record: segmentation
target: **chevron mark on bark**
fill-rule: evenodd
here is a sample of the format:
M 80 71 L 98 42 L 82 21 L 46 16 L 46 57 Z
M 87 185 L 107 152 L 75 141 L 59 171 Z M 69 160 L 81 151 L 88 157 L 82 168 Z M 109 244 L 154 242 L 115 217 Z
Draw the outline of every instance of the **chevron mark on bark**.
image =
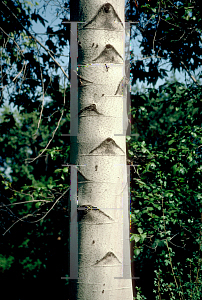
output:
M 77 170 L 78 174 L 78 183 L 85 182 L 89 182 L 91 181 L 87 179 L 81 172 L 82 171 Z
M 86 222 L 100 224 L 106 223 L 104 222 L 111 220 L 109 221 L 114 221 L 113 218 L 112 218 L 104 212 L 98 208 L 91 205 L 82 205 L 77 208 L 78 214 L 78 221 L 86 220 L 84 221 Z
M 126 89 L 127 84 L 129 83 L 129 79 L 125 77 L 124 79 L 123 77 L 119 84 L 117 89 L 115 95 L 123 95 L 123 91 L 125 87 Z
M 91 105 L 86 107 L 80 111 L 78 115 L 81 117 L 81 116 L 83 117 L 90 116 L 101 115 L 103 114 L 99 113 L 97 109 L 95 104 L 91 104 Z
M 116 262 L 121 263 L 117 257 L 113 252 L 108 252 L 102 259 L 95 261 L 97 262 L 93 265 L 115 265 L 118 263 Z
M 107 44 L 104 49 L 99 55 L 97 58 L 93 59 L 93 62 L 100 63 L 121 63 L 123 62 L 123 58 L 121 56 L 112 45 L 108 44 Z
M 94 149 L 90 151 L 90 154 L 110 155 L 119 155 L 124 153 L 124 152 L 116 143 L 112 138 L 108 138 L 105 140 L 98 146 Z
M 110 3 L 105 3 L 105 4 L 101 6 L 101 7 L 91 21 L 88 22 L 84 27 L 84 28 L 87 27 L 99 28 L 110 30 L 123 30 L 123 24 L 121 20 L 113 7 Z

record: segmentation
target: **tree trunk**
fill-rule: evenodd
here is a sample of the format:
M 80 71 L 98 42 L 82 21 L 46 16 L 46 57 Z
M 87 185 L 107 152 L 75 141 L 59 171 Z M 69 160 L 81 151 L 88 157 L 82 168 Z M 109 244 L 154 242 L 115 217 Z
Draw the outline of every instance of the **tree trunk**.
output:
M 78 135 L 71 138 L 71 163 L 78 166 L 78 275 L 76 300 L 98 300 L 102 299 L 119 300 L 133 300 L 130 267 L 129 230 L 128 195 L 126 164 L 126 143 L 124 130 L 123 105 L 126 105 L 123 93 L 125 71 L 124 60 L 124 41 L 125 37 L 124 20 L 124 0 L 112 0 L 109 4 L 102 0 L 77 0 L 72 3 L 71 10 L 71 20 L 83 22 L 78 25 L 78 129 Z

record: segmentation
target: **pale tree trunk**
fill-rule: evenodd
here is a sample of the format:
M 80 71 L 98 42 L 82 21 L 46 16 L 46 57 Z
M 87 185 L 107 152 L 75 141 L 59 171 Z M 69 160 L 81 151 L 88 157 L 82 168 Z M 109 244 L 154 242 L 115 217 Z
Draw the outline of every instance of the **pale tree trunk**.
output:
M 133 300 L 130 267 L 129 234 L 129 216 L 128 211 L 123 217 L 124 207 L 128 210 L 128 194 L 126 163 L 126 142 L 123 127 L 124 122 L 123 113 L 124 98 L 122 89 L 125 80 L 124 53 L 125 34 L 124 23 L 124 0 L 111 0 L 109 4 L 102 0 L 78 0 L 72 2 L 71 13 L 73 19 L 84 23 L 78 24 L 78 80 L 79 84 L 78 93 L 78 135 L 71 138 L 71 163 L 78 166 L 78 208 L 84 208 L 78 212 L 78 276 L 76 300 L 98 300 L 102 299 L 117 300 Z

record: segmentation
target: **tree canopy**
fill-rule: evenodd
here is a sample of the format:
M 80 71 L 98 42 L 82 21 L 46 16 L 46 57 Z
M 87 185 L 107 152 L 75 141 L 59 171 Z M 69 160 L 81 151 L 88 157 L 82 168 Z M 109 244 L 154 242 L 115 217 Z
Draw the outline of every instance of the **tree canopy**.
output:
M 131 72 L 133 75 L 132 85 L 138 79 L 141 81 L 146 81 L 149 83 L 155 84 L 159 77 L 161 78 L 168 77 L 168 67 L 172 70 L 185 71 L 195 82 L 201 79 L 201 36 L 202 24 L 201 1 L 197 0 L 198 1 L 172 1 L 168 0 L 154 1 L 143 1 L 128 1 L 126 5 L 127 9 L 126 16 L 129 21 L 137 22 L 136 28 L 133 33 L 132 38 L 139 36 L 139 38 L 142 57 L 137 57 L 133 53 L 132 60 Z M 195 72 L 197 78 L 195 78 Z

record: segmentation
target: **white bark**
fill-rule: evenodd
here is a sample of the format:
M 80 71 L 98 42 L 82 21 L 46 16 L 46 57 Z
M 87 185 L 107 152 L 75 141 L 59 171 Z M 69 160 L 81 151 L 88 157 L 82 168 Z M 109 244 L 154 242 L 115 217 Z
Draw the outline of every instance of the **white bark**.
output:
M 78 101 L 79 113 L 78 136 L 71 139 L 71 163 L 78 165 L 78 207 L 84 207 L 85 211 L 79 211 L 79 276 L 77 290 L 77 300 L 98 300 L 102 299 L 119 300 L 132 300 L 132 279 L 114 279 L 123 275 L 123 253 L 126 244 L 123 248 L 123 204 L 127 206 L 126 162 L 126 146 L 125 135 L 115 136 L 123 133 L 123 106 L 125 102 L 122 92 L 122 83 L 124 75 L 124 0 L 111 0 L 109 4 L 102 0 L 79 0 L 74 9 L 79 21 L 86 22 L 78 25 L 79 54 L 78 59 L 78 78 L 80 83 Z M 130 254 L 128 250 L 126 262 L 130 266 Z M 126 219 L 128 231 L 128 238 L 127 243 L 129 243 L 129 219 Z M 125 193 L 126 198 L 122 199 Z

